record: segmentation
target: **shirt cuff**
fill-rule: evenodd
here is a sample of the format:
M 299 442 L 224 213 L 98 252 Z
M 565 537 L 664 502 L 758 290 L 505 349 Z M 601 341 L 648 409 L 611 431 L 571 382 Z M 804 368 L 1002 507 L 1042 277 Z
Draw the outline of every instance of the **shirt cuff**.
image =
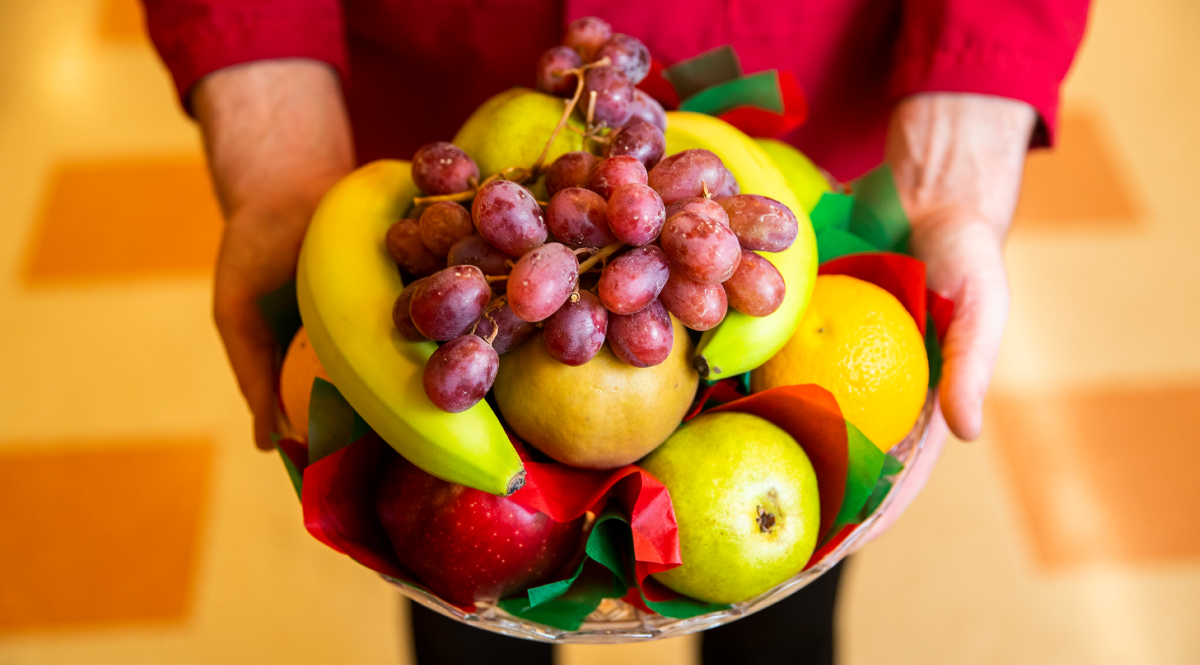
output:
M 1031 140 L 1030 148 L 1053 145 L 1056 127 L 1063 67 L 1035 56 L 997 48 L 964 47 L 956 48 L 947 46 L 938 48 L 920 57 L 900 57 L 893 73 L 891 92 L 895 99 L 924 92 L 953 92 L 991 95 L 1023 101 L 1031 105 L 1040 116 Z
M 264 2 L 221 2 L 217 0 L 150 1 L 146 1 L 149 32 L 156 48 L 172 75 L 181 102 L 190 115 L 189 95 L 194 85 L 204 76 L 221 68 L 258 60 L 285 58 L 306 58 L 326 62 L 340 74 L 344 85 L 349 82 L 343 18 L 340 3 L 336 0 L 268 0 Z

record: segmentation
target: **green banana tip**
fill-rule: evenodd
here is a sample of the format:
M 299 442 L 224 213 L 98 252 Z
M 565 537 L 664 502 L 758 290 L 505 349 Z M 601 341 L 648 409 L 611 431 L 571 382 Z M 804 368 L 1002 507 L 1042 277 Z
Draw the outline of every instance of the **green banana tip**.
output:
M 721 374 L 721 369 L 718 367 L 710 367 L 707 359 L 703 355 L 699 354 L 692 358 L 692 367 L 698 372 L 702 378 L 707 380 L 712 376 L 717 376 Z

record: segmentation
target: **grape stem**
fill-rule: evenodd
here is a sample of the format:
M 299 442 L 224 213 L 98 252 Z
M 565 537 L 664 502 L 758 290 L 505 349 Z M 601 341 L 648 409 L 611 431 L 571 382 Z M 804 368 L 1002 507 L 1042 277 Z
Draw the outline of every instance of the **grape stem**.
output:
M 461 202 L 474 198 L 482 187 L 495 180 L 502 178 L 520 184 L 525 183 L 533 177 L 532 171 L 523 167 L 510 167 L 490 176 L 481 183 L 474 178 L 470 180 L 471 189 L 451 194 L 420 197 L 413 198 L 413 205 L 417 206 L 442 201 L 450 201 Z
M 625 242 L 617 241 L 600 249 L 593 255 L 579 264 L 579 272 L 581 273 L 591 268 L 597 263 L 611 255 L 625 246 Z
M 568 122 L 571 114 L 576 107 L 584 89 L 584 72 L 592 68 L 611 64 L 610 58 L 606 56 L 594 62 L 585 64 L 578 68 L 564 70 L 563 74 L 574 74 L 577 79 L 576 91 L 565 107 L 563 113 L 539 156 L 531 169 L 532 174 L 536 177 L 541 171 L 546 158 L 553 143 L 563 128 Z M 592 99 L 596 96 L 593 90 Z
M 495 276 L 489 275 L 485 275 L 485 278 L 489 284 L 490 283 L 507 280 L 510 277 L 507 275 L 501 275 Z
M 491 316 L 490 313 L 485 312 L 483 317 L 493 324 L 493 330 L 489 336 L 485 338 L 485 342 L 490 345 L 492 345 L 499 332 L 499 327 L 495 321 Z

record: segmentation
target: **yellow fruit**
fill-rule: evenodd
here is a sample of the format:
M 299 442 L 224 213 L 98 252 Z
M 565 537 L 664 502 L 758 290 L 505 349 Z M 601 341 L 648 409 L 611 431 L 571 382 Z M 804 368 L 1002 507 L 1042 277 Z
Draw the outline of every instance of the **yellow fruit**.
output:
M 524 88 L 512 88 L 496 95 L 485 102 L 472 114 L 455 135 L 453 142 L 474 159 L 480 170 L 480 177 L 484 178 L 510 167 L 532 167 L 548 141 L 564 110 L 567 100 Z M 566 152 L 583 150 L 582 136 L 564 128 L 555 139 L 544 162 L 546 166 Z M 572 127 L 582 131 L 582 123 L 573 115 L 569 122 Z
M 754 317 L 731 310 L 720 324 L 704 333 L 699 343 L 694 361 L 704 378 L 716 380 L 742 373 L 757 367 L 775 354 L 791 336 L 808 302 L 817 272 L 817 247 L 811 223 L 783 173 L 761 146 L 738 129 L 718 118 L 702 114 L 685 112 L 669 112 L 666 139 L 667 155 L 693 148 L 707 149 L 718 155 L 738 180 L 743 193 L 764 195 L 775 199 L 792 210 L 799 222 L 799 233 L 791 247 L 779 253 L 759 252 L 780 271 L 787 289 L 783 304 L 767 317 Z
M 524 468 L 500 421 L 484 401 L 456 415 L 442 411 L 426 397 L 422 381 L 425 363 L 438 347 L 434 342 L 412 342 L 399 335 L 390 312 L 403 287 L 398 269 L 385 249 L 384 238 L 388 229 L 410 205 L 416 192 L 408 162 L 380 160 L 362 167 L 342 178 L 325 196 L 313 216 L 302 247 L 297 270 L 297 297 L 302 320 L 313 348 L 340 393 L 374 431 L 405 458 L 428 473 L 448 481 L 503 496 L 516 491 L 524 483 Z
M 635 462 L 661 444 L 674 432 L 693 400 L 699 377 L 690 364 L 692 346 L 683 326 L 673 318 L 675 337 L 671 353 L 661 365 L 637 369 L 619 360 L 607 345 L 591 361 L 575 368 L 554 360 L 545 350 L 540 332 L 502 356 L 494 388 L 496 401 L 508 424 L 521 438 L 553 458 L 574 466 L 593 468 L 612 468 Z
M 312 347 L 305 329 L 301 328 L 296 334 L 290 345 L 281 367 L 279 392 L 285 415 L 293 431 L 288 435 L 300 441 L 307 441 L 309 407 L 313 382 L 315 378 L 330 380 L 315 352 Z
M 780 352 L 752 373 L 752 389 L 758 391 L 782 385 L 814 383 L 830 391 L 835 397 L 845 417 L 882 450 L 887 451 L 905 437 L 917 420 L 926 399 L 929 369 L 922 337 L 912 317 L 895 297 L 876 285 L 845 275 L 824 275 L 818 277 L 811 302 L 795 333 Z
M 831 191 L 829 183 L 822 172 L 809 158 L 792 146 L 779 140 L 767 138 L 754 139 L 779 168 L 787 180 L 802 208 L 806 214 L 810 214 L 824 193 Z

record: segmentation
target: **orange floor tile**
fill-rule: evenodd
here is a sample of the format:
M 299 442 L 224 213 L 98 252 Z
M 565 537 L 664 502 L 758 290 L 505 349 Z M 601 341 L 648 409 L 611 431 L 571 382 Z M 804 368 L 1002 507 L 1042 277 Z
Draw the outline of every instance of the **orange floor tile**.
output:
M 1200 413 L 1200 384 L 1179 387 L 1127 388 L 995 398 L 992 413 L 1009 474 L 1041 562 L 1053 566 L 1102 561 L 1128 563 L 1200 559 L 1200 431 L 1196 427 L 1196 415 Z
M 132 444 L 110 443 L 100 447 L 71 444 L 4 449 L 0 455 L 0 570 L 4 571 L 0 592 L 0 633 L 37 631 L 141 622 L 180 622 L 189 614 L 197 551 L 209 491 L 213 449 L 208 442 L 158 441 Z
M 1022 227 L 1049 228 L 1081 227 L 1088 229 L 1129 227 L 1135 223 L 1137 216 L 1130 185 L 1125 175 L 1128 165 L 1121 162 L 1109 142 L 1102 120 L 1094 110 L 1067 108 L 1061 117 L 1055 149 L 1031 152 L 1026 161 L 1022 188 L 1014 222 Z
M 49 180 L 23 277 L 31 285 L 200 274 L 210 272 L 215 261 L 222 222 L 203 160 L 197 156 L 171 156 L 66 163 L 58 165 Z

